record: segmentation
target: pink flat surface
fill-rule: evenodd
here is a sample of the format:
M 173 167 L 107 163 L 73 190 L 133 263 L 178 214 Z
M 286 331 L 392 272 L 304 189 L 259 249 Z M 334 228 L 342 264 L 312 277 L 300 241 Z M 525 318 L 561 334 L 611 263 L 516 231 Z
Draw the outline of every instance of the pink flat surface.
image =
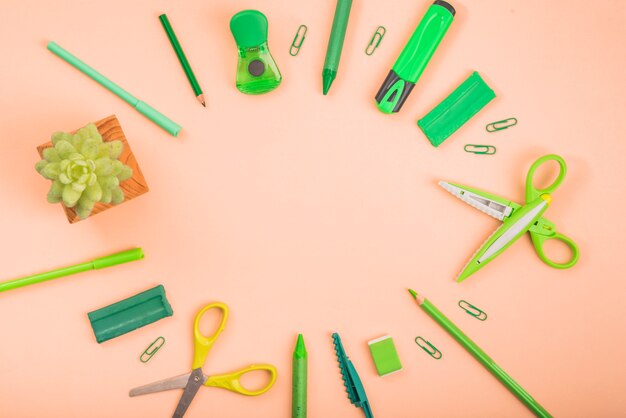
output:
M 188 412 L 189 417 L 286 417 L 290 416 L 291 354 L 298 331 L 304 333 L 309 355 L 309 417 L 362 417 L 346 398 L 329 335 L 337 330 L 360 374 L 376 417 L 526 417 L 532 414 L 490 374 L 417 307 L 405 289 L 411 287 L 426 295 L 550 412 L 559 417 L 614 417 L 626 415 L 624 344 L 626 337 L 624 222 L 626 168 L 624 54 L 626 1 L 454 1 L 458 17 L 399 115 L 382 115 L 373 104 L 374 95 L 430 1 L 355 1 L 337 78 L 327 98 L 321 95 L 321 70 L 336 1 L 78 1 L 9 0 L 0 5 L 0 107 L 1 278 L 20 277 L 139 245 L 146 251 L 144 261 L 0 293 L 0 417 L 168 417 L 176 406 L 180 391 L 128 398 L 129 388 L 190 371 L 192 356 L 192 323 L 195 313 L 208 302 L 223 301 L 231 307 L 231 319 L 207 360 L 206 373 L 231 371 L 251 363 L 267 362 L 277 365 L 280 375 L 272 391 L 253 399 L 217 389 L 201 389 Z M 151 189 L 148 194 L 76 225 L 69 225 L 61 209 L 44 201 L 48 183 L 35 172 L 36 147 L 57 130 L 72 130 L 111 114 L 117 114 Z M 551 152 L 565 157 L 569 171 L 546 216 L 580 245 L 581 261 L 571 270 L 556 270 L 542 264 L 526 236 L 478 274 L 459 285 L 453 278 L 498 222 L 459 202 L 436 185 L 442 179 L 465 183 L 524 203 L 524 178 L 533 160 Z M 275 92 L 259 97 L 243 96 L 234 87 L 236 48 L 227 24 L 234 12 L 257 7 L 270 19 L 269 44 L 285 80 Z M 86 313 L 161 283 L 165 286 L 175 316 L 100 345 L 96 343 Z M 438 149 L 432 147 L 415 124 L 475 69 L 479 71 L 499 96 Z M 177 140 L 44 48 L 52 39 L 185 128 Z M 207 97 L 206 110 L 196 101 L 156 16 L 167 12 Z M 392 335 L 405 369 L 389 377 L 378 377 L 365 342 L 385 334 Z M 160 334 L 168 343 L 147 365 L 138 361 L 139 354 Z M 376 54 L 368 58 L 363 50 L 378 24 L 389 29 Z M 310 28 L 299 56 L 287 55 L 295 31 L 302 22 Z M 443 359 L 435 362 L 413 343 L 419 334 L 443 351 Z M 486 323 L 472 318 L 455 305 L 464 298 L 490 314 Z M 465 143 L 485 143 L 497 146 L 496 156 L 476 156 L 462 151 Z M 520 120 L 515 128 L 488 135 L 486 123 L 513 116 Z

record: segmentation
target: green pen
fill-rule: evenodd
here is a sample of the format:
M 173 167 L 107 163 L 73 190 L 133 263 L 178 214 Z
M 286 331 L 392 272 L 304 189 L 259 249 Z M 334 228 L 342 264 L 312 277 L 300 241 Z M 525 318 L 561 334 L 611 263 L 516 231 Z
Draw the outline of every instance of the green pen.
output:
M 549 412 L 542 407 L 539 403 L 503 370 L 479 347 L 456 326 L 428 300 L 422 296 L 418 295 L 414 290 L 408 289 L 420 307 L 441 326 L 460 344 L 504 385 L 538 417 L 543 418 L 551 418 Z
M 62 277 L 91 270 L 95 270 L 142 259 L 144 255 L 141 248 L 136 248 L 125 251 L 92 260 L 88 262 L 74 265 L 34 275 L 8 281 L 0 283 L 0 292 L 1 292 Z
M 345 36 L 351 8 L 352 0 L 337 0 L 337 3 L 330 36 L 322 74 L 323 80 L 323 95 L 327 94 L 337 74 L 340 59 Z
M 385 113 L 394 113 L 399 111 L 430 60 L 453 20 L 456 10 L 448 3 L 442 0 L 436 0 L 429 8 L 401 53 L 375 97 L 379 109 Z
M 177 136 L 182 127 L 177 124 L 155 109 L 146 103 L 138 99 L 115 83 L 110 80 L 66 50 L 52 41 L 47 44 L 47 49 L 94 80 L 132 106 L 139 112 L 172 135 Z
M 292 418 L 306 418 L 307 414 L 307 366 L 308 356 L 302 334 L 298 334 L 297 342 L 293 353 L 292 370 Z

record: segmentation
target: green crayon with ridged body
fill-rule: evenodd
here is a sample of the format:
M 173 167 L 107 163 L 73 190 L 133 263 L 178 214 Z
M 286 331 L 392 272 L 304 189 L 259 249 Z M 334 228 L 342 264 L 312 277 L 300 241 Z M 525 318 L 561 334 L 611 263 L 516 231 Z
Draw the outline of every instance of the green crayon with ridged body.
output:
M 302 334 L 299 334 L 293 354 L 292 371 L 292 418 L 306 418 L 307 414 L 307 370 L 308 356 Z

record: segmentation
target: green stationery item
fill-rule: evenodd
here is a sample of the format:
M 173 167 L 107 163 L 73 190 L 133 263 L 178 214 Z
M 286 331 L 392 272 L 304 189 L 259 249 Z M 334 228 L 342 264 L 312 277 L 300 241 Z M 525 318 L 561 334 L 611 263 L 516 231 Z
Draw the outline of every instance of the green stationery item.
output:
M 256 10 L 244 10 L 234 15 L 230 22 L 230 29 L 238 48 L 238 61 L 236 77 L 236 86 L 242 93 L 255 95 L 269 92 L 280 85 L 282 77 L 278 68 L 270 52 L 267 41 L 268 35 L 268 22 L 266 16 Z
M 483 311 L 470 303 L 464 300 L 460 300 L 458 304 L 466 313 L 472 316 L 481 321 L 485 321 L 487 318 L 487 314 Z
M 373 418 L 373 414 L 365 391 L 359 376 L 352 362 L 348 357 L 344 350 L 340 336 L 336 333 L 333 333 L 332 336 L 336 354 L 345 388 L 349 399 L 354 406 L 362 409 L 366 418 Z
M 173 48 L 193 90 L 199 102 L 206 108 L 206 104 L 202 90 L 188 61 L 184 52 L 172 27 L 166 14 L 161 14 L 159 18 L 164 29 Z
M 365 50 L 366 55 L 371 56 L 375 51 L 378 47 L 384 36 L 386 32 L 386 28 L 382 26 L 379 26 L 372 37 L 368 45 Z
M 368 344 L 373 360 L 379 376 L 384 376 L 401 370 L 402 366 L 395 347 L 392 337 L 388 335 L 369 341 Z
M 486 131 L 489 132 L 494 132 L 507 129 L 514 126 L 518 123 L 517 119 L 513 117 L 514 118 L 509 118 L 491 123 L 487 125 L 486 126 Z
M 58 278 L 65 276 L 90 270 L 96 270 L 124 263 L 142 259 L 144 255 L 141 248 L 136 248 L 131 250 L 125 251 L 95 259 L 91 261 L 70 266 L 34 275 L 7 281 L 0 283 L 0 293 L 9 290 Z
M 468 144 L 467 143 L 464 147 L 464 151 L 470 153 L 481 155 L 492 155 L 496 153 L 496 147 L 491 145 Z
M 292 368 L 292 418 L 306 418 L 307 414 L 307 368 L 308 356 L 302 334 L 298 334 L 297 342 L 293 353 Z
M 429 140 L 433 146 L 437 147 L 442 143 L 479 111 L 496 96 L 493 90 L 483 81 L 478 72 L 474 72 L 445 99 L 421 119 L 417 123 Z
M 455 10 L 448 2 L 441 0 L 436 0 L 428 9 L 381 86 L 375 97 L 379 110 L 385 113 L 394 113 L 400 110 L 418 80 L 447 31 L 455 16 Z
M 429 355 L 433 358 L 438 360 L 442 358 L 442 354 L 440 350 L 439 350 L 430 342 L 426 340 L 423 337 L 419 336 L 415 338 L 415 340 L 416 344 L 421 348 Z
M 173 311 L 166 297 L 164 288 L 161 284 L 155 287 L 128 298 L 105 307 L 88 313 L 88 317 L 95 335 L 97 342 L 101 343 L 157 321 L 163 318 L 168 317 L 173 315 Z
M 336 77 L 340 60 L 343 45 L 352 4 L 352 0 L 337 0 L 336 8 L 326 54 L 322 75 L 323 87 L 323 95 L 327 94 L 333 82 Z
M 567 236 L 557 232 L 555 225 L 542 216 L 552 201 L 551 195 L 559 186 L 563 180 L 567 170 L 565 162 L 560 156 L 552 154 L 537 159 L 531 166 L 526 177 L 526 203 L 521 205 L 499 196 L 462 185 L 442 181 L 438 184 L 453 195 L 471 206 L 488 215 L 502 221 L 500 227 L 494 231 L 474 254 L 457 278 L 458 282 L 462 281 L 488 264 L 528 231 L 539 258 L 553 268 L 564 269 L 572 267 L 577 263 L 579 256 L 579 251 L 575 242 Z M 550 186 L 540 189 L 534 187 L 533 181 L 536 170 L 545 162 L 555 162 L 559 164 L 559 175 Z M 565 262 L 555 262 L 544 253 L 543 246 L 547 240 L 556 240 L 566 245 L 571 251 L 570 261 Z
M 182 127 L 177 124 L 146 103 L 138 99 L 107 78 L 60 46 L 52 41 L 48 43 L 47 48 L 56 55 L 88 76 L 132 106 L 142 114 L 172 135 L 177 136 Z
M 442 327 L 477 360 L 486 368 L 506 387 L 537 416 L 543 418 L 551 417 L 548 411 L 543 408 L 539 403 L 503 370 L 479 347 L 456 326 L 427 299 L 410 289 L 408 290 L 421 308 Z
M 147 363 L 159 350 L 165 343 L 165 337 L 159 336 L 156 340 L 149 345 L 140 356 L 140 362 Z
M 305 24 L 300 25 L 292 42 L 289 52 L 291 56 L 297 56 L 304 41 L 305 40 L 308 29 Z

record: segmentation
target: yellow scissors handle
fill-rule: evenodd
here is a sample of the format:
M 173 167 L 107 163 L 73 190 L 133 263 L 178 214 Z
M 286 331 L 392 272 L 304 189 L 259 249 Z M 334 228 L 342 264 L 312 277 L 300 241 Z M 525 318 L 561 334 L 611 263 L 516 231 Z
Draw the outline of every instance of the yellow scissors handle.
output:
M 240 370 L 226 374 L 220 375 L 209 376 L 204 385 L 207 386 L 223 388 L 247 396 L 257 396 L 263 394 L 271 388 L 275 382 L 277 375 L 277 371 L 274 366 L 267 364 L 261 364 L 257 365 L 252 365 Z M 254 372 L 255 371 L 265 371 L 269 373 L 269 381 L 261 388 L 254 390 L 245 388 L 241 383 L 241 377 L 248 373 Z
M 229 312 L 227 305 L 220 302 L 217 302 L 207 305 L 199 311 L 194 320 L 194 356 L 192 368 L 193 369 L 201 368 L 204 363 L 209 352 L 212 346 L 225 327 Z M 202 316 L 211 309 L 219 309 L 222 313 L 222 317 L 219 325 L 215 332 L 210 336 L 206 336 L 201 333 L 199 326 Z

